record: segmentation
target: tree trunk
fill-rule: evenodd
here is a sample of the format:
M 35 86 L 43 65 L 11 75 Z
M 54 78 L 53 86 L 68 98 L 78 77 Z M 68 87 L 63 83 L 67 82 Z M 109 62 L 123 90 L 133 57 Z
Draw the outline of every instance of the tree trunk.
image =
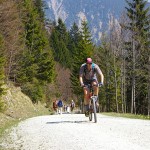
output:
M 148 69 L 149 73 L 148 86 L 148 117 L 150 117 L 150 56 L 149 56 Z
M 116 63 L 115 54 L 115 50 L 114 52 L 114 71 L 115 85 L 115 94 L 116 104 L 116 108 L 117 114 L 119 112 L 118 107 L 118 101 L 117 88 L 117 82 L 116 69 Z
M 133 38 L 133 45 L 132 52 L 133 56 L 133 60 L 132 64 L 133 62 L 132 67 L 133 67 L 132 74 L 132 94 L 131 107 L 131 113 L 135 113 L 136 115 L 136 110 L 135 97 L 135 43 Z
M 123 60 L 122 58 L 121 72 L 121 92 L 122 106 L 122 113 L 126 113 L 126 101 L 125 97 L 127 96 L 125 96 L 126 92 L 125 83 L 125 77 L 126 79 L 125 74 L 125 59 L 124 54 L 122 49 L 122 54 Z

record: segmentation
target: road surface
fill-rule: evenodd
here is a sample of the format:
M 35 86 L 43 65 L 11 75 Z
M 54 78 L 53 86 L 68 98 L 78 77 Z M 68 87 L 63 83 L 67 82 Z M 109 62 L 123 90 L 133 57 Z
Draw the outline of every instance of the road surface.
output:
M 112 117 L 98 114 L 98 123 L 89 122 L 88 118 L 83 115 L 85 114 L 63 114 L 61 115 L 57 115 L 41 116 L 28 119 L 19 123 L 16 127 L 12 128 L 11 132 L 5 137 L 0 142 L 0 150 L 43 150 L 150 150 L 150 121 L 134 119 L 130 119 L 118 117 Z

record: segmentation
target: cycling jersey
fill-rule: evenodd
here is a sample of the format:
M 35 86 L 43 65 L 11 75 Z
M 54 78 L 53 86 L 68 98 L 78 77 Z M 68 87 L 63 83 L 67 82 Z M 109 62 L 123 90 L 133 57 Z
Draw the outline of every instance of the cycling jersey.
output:
M 87 64 L 85 63 L 81 65 L 79 74 L 81 78 L 82 77 L 83 78 L 83 82 L 90 82 L 96 80 L 97 82 L 97 78 L 96 74 L 100 74 L 99 75 L 102 73 L 101 70 L 97 64 L 94 64 L 94 69 L 91 68 L 91 70 L 85 69 L 85 68 Z

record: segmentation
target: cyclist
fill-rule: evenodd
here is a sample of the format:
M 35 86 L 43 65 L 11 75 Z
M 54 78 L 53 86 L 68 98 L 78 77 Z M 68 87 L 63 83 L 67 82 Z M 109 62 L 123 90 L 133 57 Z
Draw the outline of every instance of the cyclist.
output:
M 100 84 L 103 85 L 104 79 L 103 73 L 102 72 L 98 65 L 94 63 L 93 62 L 91 58 L 86 58 L 86 63 L 82 64 L 80 68 L 79 76 L 79 80 L 81 85 L 82 88 L 83 86 L 84 98 L 84 104 L 85 116 L 88 117 L 89 113 L 89 99 L 90 95 L 89 95 L 90 93 L 89 88 L 87 86 L 88 84 L 95 85 L 93 88 L 94 92 L 94 95 L 98 97 L 98 95 L 99 89 L 97 85 L 98 84 L 97 73 L 99 76 L 101 81 Z

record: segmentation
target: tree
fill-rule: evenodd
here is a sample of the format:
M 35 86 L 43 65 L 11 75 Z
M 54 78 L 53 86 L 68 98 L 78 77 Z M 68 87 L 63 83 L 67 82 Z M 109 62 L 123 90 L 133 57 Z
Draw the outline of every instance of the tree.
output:
M 101 40 L 101 45 L 97 48 L 95 49 L 94 53 L 94 57 L 95 61 L 100 67 L 103 73 L 105 78 L 105 82 L 104 86 L 101 90 L 99 97 L 100 97 L 100 103 L 103 111 L 108 111 L 108 112 L 112 111 L 116 111 L 117 112 L 118 107 L 120 103 L 117 101 L 120 97 L 119 92 L 120 94 L 120 87 L 115 85 L 117 84 L 118 86 L 119 82 L 119 65 L 118 60 L 117 62 L 118 57 L 116 53 L 117 48 L 115 46 L 118 42 L 117 38 L 115 42 L 111 39 L 116 36 L 116 32 L 112 33 L 111 32 L 109 36 L 111 36 L 111 38 L 107 36 L 107 35 L 103 33 Z M 116 84 L 114 83 L 117 82 Z M 114 33 L 115 35 L 113 35 Z
M 82 92 L 81 88 L 78 87 L 80 87 L 79 78 L 79 70 L 82 63 L 84 63 L 86 58 L 88 57 L 92 57 L 93 55 L 94 47 L 92 42 L 91 35 L 89 30 L 88 25 L 86 21 L 82 21 L 81 32 L 81 40 L 79 40 L 78 44 L 76 44 L 77 46 L 77 48 L 74 54 L 74 57 L 73 62 L 74 60 L 72 67 L 73 69 L 72 70 L 71 79 L 70 77 L 71 81 L 72 87 L 74 94 L 78 94 L 76 95 L 81 96 L 84 94 L 81 94 Z M 79 38 L 80 39 L 80 35 Z
M 32 98 L 33 102 L 35 102 L 39 100 L 43 100 L 44 96 L 44 86 L 49 83 L 52 83 L 55 79 L 55 71 L 54 69 L 55 65 L 53 56 L 52 51 L 49 46 L 48 36 L 46 32 L 44 27 L 44 23 L 41 20 L 38 10 L 35 6 L 33 2 L 26 0 L 25 2 L 24 0 L 24 5 L 23 10 L 25 10 L 22 20 L 24 24 L 26 33 L 25 38 L 25 47 L 23 53 L 20 54 L 20 58 L 19 63 L 20 61 L 20 67 L 17 71 L 17 82 L 22 85 L 21 86 L 23 91 L 24 92 Z
M 57 61 L 63 65 L 63 67 L 70 68 L 71 62 L 70 64 L 71 60 L 70 55 L 71 55 L 68 48 L 67 49 L 68 43 L 68 33 L 65 25 L 62 20 L 62 19 L 59 18 L 58 21 L 58 25 L 56 25 L 52 31 L 52 33 L 50 37 L 50 40 L 54 55 L 56 61 Z
M 73 24 L 69 32 L 69 37 L 68 48 L 70 52 L 71 62 L 71 68 L 69 69 L 72 69 L 72 65 L 74 64 L 74 57 L 77 53 L 78 50 L 79 52 L 78 44 L 79 46 L 79 43 L 82 39 L 81 33 L 76 23 L 73 23 Z
M 6 79 L 7 81 L 11 80 L 15 82 L 16 70 L 18 66 L 19 60 L 17 56 L 23 49 L 23 42 L 21 36 L 23 33 L 23 26 L 18 9 L 18 8 L 20 4 L 20 0 L 17 4 L 16 1 L 12 1 L 8 0 L 10 1 L 1 1 L 0 3 L 1 8 L 0 27 L 0 31 L 3 37 L 5 50 L 5 55 L 6 59 L 5 66 L 5 73 Z
M 81 29 L 82 39 L 79 44 L 79 48 L 81 52 L 82 58 L 83 63 L 87 57 L 91 57 L 93 56 L 94 46 L 92 41 L 92 37 L 90 32 L 89 29 L 87 21 L 83 20 L 81 25 Z
M 130 86 L 132 90 L 131 96 L 131 113 L 142 113 L 146 114 L 147 113 L 148 101 L 147 97 L 148 93 L 147 87 L 148 87 L 148 59 L 150 52 L 149 45 L 150 47 L 150 41 L 149 37 L 150 33 L 149 14 L 148 16 L 149 10 L 149 8 L 146 8 L 146 3 L 148 3 L 144 0 L 136 0 L 128 1 L 126 0 L 127 3 L 129 7 L 126 7 L 127 13 L 128 19 L 129 17 L 129 22 L 125 29 L 129 30 L 131 34 L 130 38 L 128 42 L 128 68 L 130 68 L 130 70 L 128 69 L 129 74 L 130 72 L 130 79 L 129 77 L 130 83 L 129 87 Z

